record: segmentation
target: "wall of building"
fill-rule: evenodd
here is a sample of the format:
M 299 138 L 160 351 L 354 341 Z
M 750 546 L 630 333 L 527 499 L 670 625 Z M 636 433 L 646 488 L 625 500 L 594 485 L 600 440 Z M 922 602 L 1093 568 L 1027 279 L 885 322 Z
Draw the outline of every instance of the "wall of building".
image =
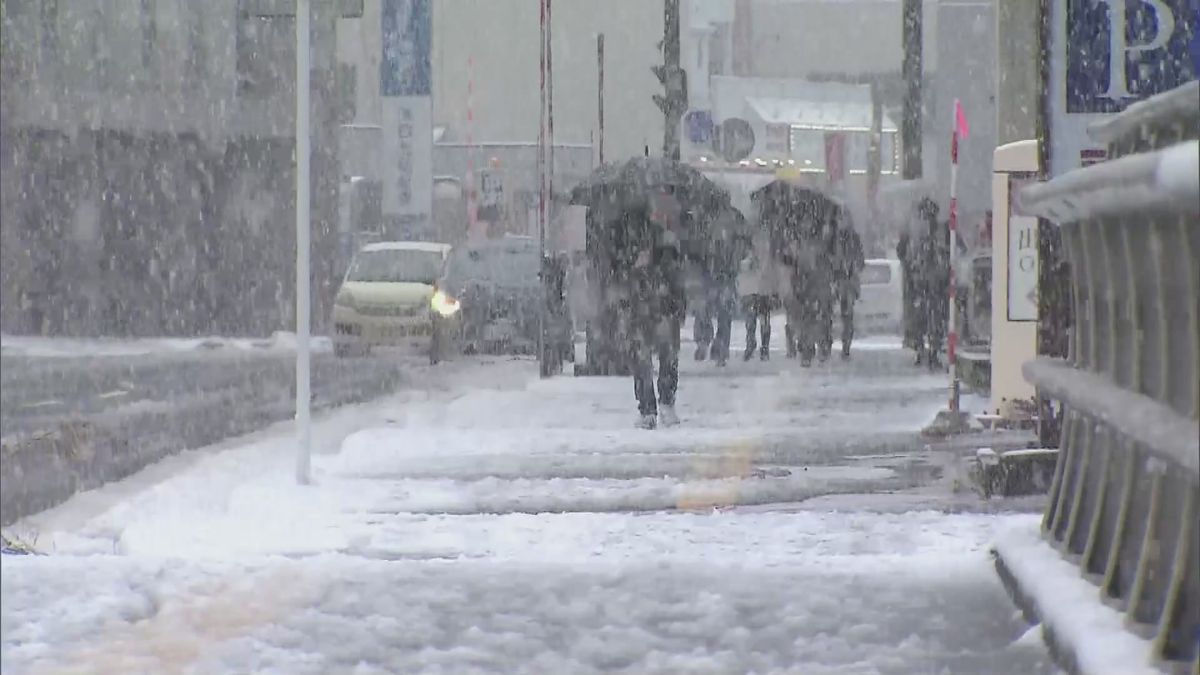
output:
M 969 125 L 969 137 L 960 142 L 958 190 L 961 227 L 971 229 L 968 241 L 973 241 L 975 227 L 991 207 L 992 154 L 997 145 L 996 69 L 996 23 L 993 1 L 978 0 L 973 2 L 946 2 L 938 7 L 937 49 L 941 65 L 935 77 L 927 79 L 925 93 L 927 148 L 932 144 L 933 152 L 925 157 L 926 175 L 936 182 L 944 209 L 948 203 L 950 176 L 950 141 L 954 123 L 954 99 L 961 100 Z
M 294 17 L 256 18 L 239 13 L 237 0 L 129 2 L 122 0 L 60 0 L 55 3 L 4 3 L 0 64 L 6 85 L 0 93 L 0 204 L 0 327 L 4 332 L 85 335 L 131 335 L 264 334 L 293 327 L 294 267 Z M 334 4 L 315 3 L 313 42 L 313 241 L 314 323 L 320 328 L 332 297 L 337 203 L 336 88 L 333 54 Z
M 649 0 L 559 0 L 553 4 L 553 41 L 555 141 L 570 144 L 589 144 L 598 131 L 596 34 L 606 34 L 606 155 L 613 159 L 640 155 L 648 144 L 652 155 L 661 154 L 663 116 L 650 97 L 662 88 L 649 69 L 663 59 L 657 45 L 663 34 L 662 2 Z M 469 56 L 474 59 L 474 140 L 481 142 L 536 142 L 539 113 L 539 26 L 538 3 L 525 0 L 457 0 L 434 3 L 434 124 L 447 126 L 453 142 L 465 141 Z

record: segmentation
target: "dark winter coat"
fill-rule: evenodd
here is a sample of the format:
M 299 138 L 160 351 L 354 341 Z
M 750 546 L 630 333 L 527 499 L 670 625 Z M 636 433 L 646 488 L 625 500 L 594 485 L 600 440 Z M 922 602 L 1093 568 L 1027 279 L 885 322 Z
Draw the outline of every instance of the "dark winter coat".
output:
M 683 257 L 678 240 L 662 227 L 650 221 L 648 213 L 642 210 L 631 210 L 622 219 L 622 240 L 619 255 L 615 255 L 613 277 L 623 288 L 631 318 L 635 321 L 656 321 L 666 318 L 684 319 L 687 307 L 684 279 Z

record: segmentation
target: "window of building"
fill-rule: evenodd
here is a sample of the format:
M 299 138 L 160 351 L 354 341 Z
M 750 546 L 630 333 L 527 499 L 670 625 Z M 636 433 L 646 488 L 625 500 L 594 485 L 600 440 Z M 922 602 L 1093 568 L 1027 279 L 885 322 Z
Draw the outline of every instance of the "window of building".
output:
M 340 124 L 351 124 L 356 118 L 357 68 L 354 64 L 347 64 L 343 63 L 338 65 L 337 74 L 337 119 Z
M 294 17 L 285 15 L 257 15 L 243 7 L 238 16 L 236 43 L 236 65 L 239 95 L 266 96 L 276 91 L 281 83 L 293 82 L 295 75 L 294 51 L 295 31 Z

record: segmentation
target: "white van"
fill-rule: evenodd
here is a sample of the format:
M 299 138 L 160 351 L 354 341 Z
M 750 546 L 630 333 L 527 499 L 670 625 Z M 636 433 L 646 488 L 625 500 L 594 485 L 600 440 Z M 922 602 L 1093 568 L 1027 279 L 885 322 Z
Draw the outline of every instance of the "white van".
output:
M 856 331 L 862 334 L 903 334 L 903 287 L 902 268 L 898 259 L 867 259 L 860 277 L 861 291 L 859 299 L 855 307 L 855 323 Z

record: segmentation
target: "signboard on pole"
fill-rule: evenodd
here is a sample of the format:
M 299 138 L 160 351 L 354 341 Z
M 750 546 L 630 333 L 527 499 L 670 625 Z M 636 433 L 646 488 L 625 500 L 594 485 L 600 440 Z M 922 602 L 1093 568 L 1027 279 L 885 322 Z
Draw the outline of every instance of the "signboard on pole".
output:
M 844 133 L 838 132 L 827 132 L 825 136 L 825 162 L 826 172 L 830 186 L 835 186 L 844 183 L 846 175 L 846 137 Z
M 1200 19 L 1188 0 L 1051 0 L 1049 14 L 1049 78 L 1047 96 L 1049 175 L 1053 177 L 1080 166 L 1083 160 L 1102 147 L 1086 135 L 1086 127 L 1106 116 L 1123 110 L 1132 103 L 1177 87 L 1197 77 L 1197 65 L 1191 51 L 1195 42 Z
M 1038 262 L 1038 218 L 1027 214 L 1021 209 L 1018 197 L 1023 188 L 1037 181 L 1036 174 L 1009 174 L 1009 190 L 1007 258 L 1008 300 L 1007 319 L 1012 322 L 1023 321 L 1034 322 L 1038 321 L 1038 281 L 1039 277 Z
M 492 222 L 498 222 L 503 219 L 504 211 L 504 197 L 502 173 L 493 169 L 485 169 L 478 172 L 478 180 L 480 195 L 478 206 L 478 219 Z
M 687 139 L 693 144 L 704 145 L 711 143 L 713 138 L 714 124 L 711 111 L 705 110 L 691 110 L 683 118 L 684 127 Z
M 729 163 L 739 162 L 747 158 L 754 150 L 756 139 L 752 126 L 746 120 L 738 118 L 731 118 L 723 121 L 719 128 L 719 133 L 716 137 L 722 157 Z
M 429 222 L 432 209 L 432 148 L 431 47 L 432 27 L 431 0 L 381 0 L 381 40 L 382 50 L 380 68 L 384 162 L 383 171 L 383 211 L 385 216 L 397 217 L 401 220 Z

